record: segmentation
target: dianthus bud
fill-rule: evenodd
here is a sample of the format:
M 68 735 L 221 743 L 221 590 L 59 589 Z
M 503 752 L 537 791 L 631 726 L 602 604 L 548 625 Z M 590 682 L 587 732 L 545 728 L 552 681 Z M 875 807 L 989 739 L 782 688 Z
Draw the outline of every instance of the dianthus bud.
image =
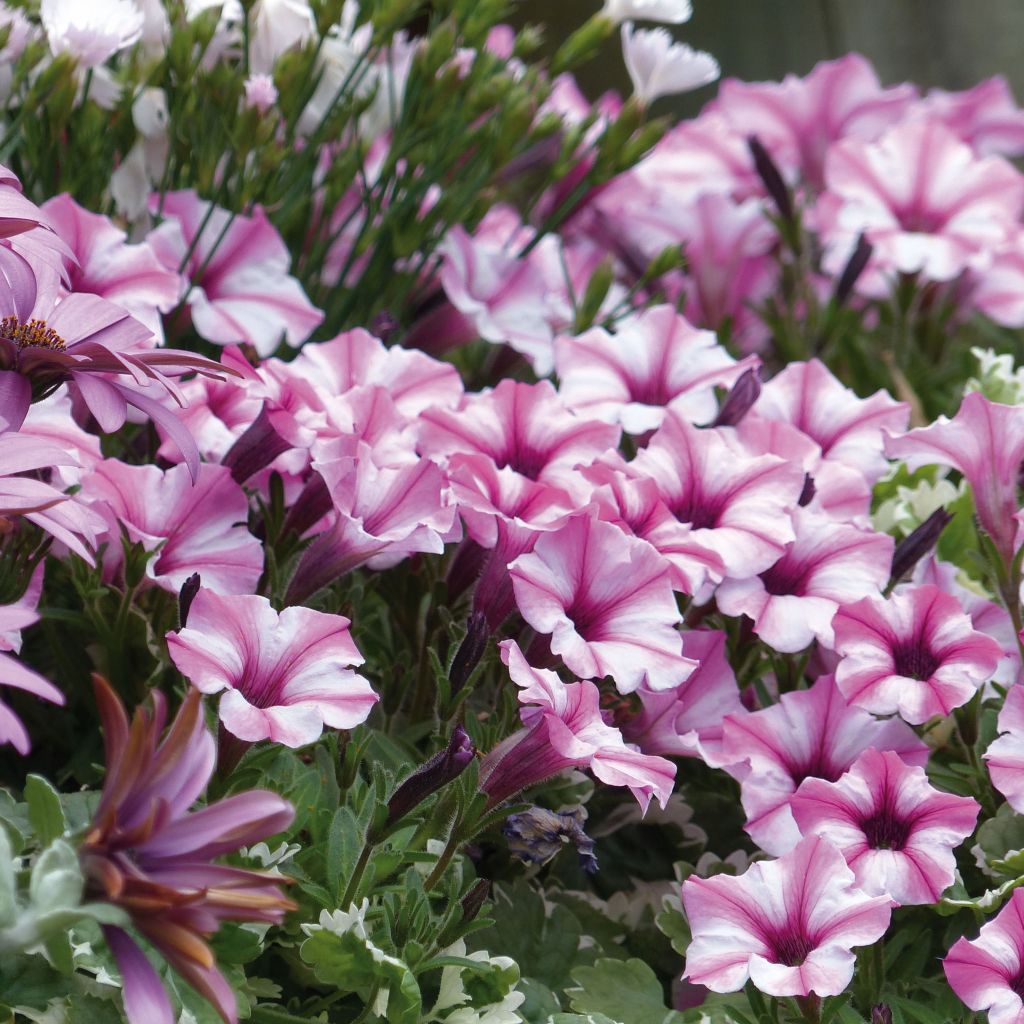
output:
M 935 546 L 943 530 L 953 517 L 944 508 L 938 508 L 927 519 L 896 546 L 893 556 L 891 574 L 892 581 L 897 582 L 912 571 L 917 562 Z
M 422 765 L 400 785 L 388 802 L 388 816 L 384 828 L 392 826 L 434 793 L 459 776 L 467 767 L 475 755 L 475 749 L 466 731 L 461 725 L 456 725 L 448 745 Z

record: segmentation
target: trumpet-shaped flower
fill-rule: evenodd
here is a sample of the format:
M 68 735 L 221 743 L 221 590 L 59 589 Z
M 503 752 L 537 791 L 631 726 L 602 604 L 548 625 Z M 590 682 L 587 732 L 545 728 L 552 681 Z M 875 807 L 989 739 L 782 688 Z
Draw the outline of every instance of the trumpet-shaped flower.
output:
M 804 780 L 813 777 L 835 782 L 866 749 L 892 750 L 910 765 L 925 766 L 929 750 L 908 725 L 896 719 L 879 721 L 865 711 L 848 706 L 831 676 L 823 676 L 809 689 L 783 694 L 778 704 L 747 715 L 729 715 L 724 720 L 722 758 L 731 773 L 740 780 L 743 807 L 747 815 L 746 831 L 764 850 L 777 856 L 795 845 L 800 834 L 790 809 L 790 798 Z
M 832 621 L 836 651 L 841 659 L 835 670 L 837 685 L 849 703 L 880 715 L 897 713 L 910 724 L 922 724 L 934 715 L 946 715 L 969 700 L 981 685 L 991 679 L 1002 657 L 1002 649 L 994 639 L 973 629 L 971 621 L 956 598 L 930 585 L 903 588 L 886 599 L 873 595 L 841 607 Z
M 747 615 L 753 620 L 755 633 L 776 650 L 790 654 L 801 650 L 815 640 L 830 648 L 833 643 L 832 619 L 841 605 L 881 592 L 889 578 L 894 546 L 893 537 L 834 520 L 818 511 L 799 508 L 792 514 L 797 538 L 768 570 L 745 580 L 727 579 L 715 593 L 720 610 L 731 616 Z
M 67 244 L 75 259 L 66 261 L 71 291 L 95 294 L 121 307 L 146 326 L 158 340 L 163 337 L 162 314 L 172 310 L 182 295 L 183 281 L 180 275 L 164 266 L 148 244 L 127 244 L 127 235 L 107 218 L 84 209 L 66 193 L 48 200 L 41 208 L 51 226 Z
M 1007 903 L 994 918 L 981 927 L 979 936 L 972 941 L 963 936 L 953 945 L 942 963 L 949 985 L 966 1005 L 975 1011 L 988 1011 L 989 1024 L 1022 1024 L 1024 1020 L 1024 1002 L 1022 998 L 1022 978 L 1024 974 L 1024 890 L 1015 889 Z
M 887 895 L 901 905 L 933 904 L 954 881 L 956 864 L 953 851 L 973 832 L 980 807 L 974 799 L 943 793 L 930 785 L 922 768 L 908 765 L 896 753 L 868 749 L 835 783 L 821 778 L 807 778 L 790 801 L 791 812 L 802 834 L 820 836 L 838 848 L 854 873 L 857 885 L 870 895 Z
M 219 706 L 219 718 L 229 733 L 251 743 L 266 739 L 295 748 L 316 741 L 325 726 L 348 730 L 363 722 L 378 699 L 366 679 L 351 670 L 364 661 L 350 635 L 348 619 L 302 607 L 289 607 L 278 614 L 262 596 L 222 596 L 202 588 L 191 604 L 186 628 L 166 636 L 171 660 L 202 694 L 223 693 Z
M 261 543 L 247 529 L 249 508 L 245 492 L 232 478 L 228 468 L 203 463 L 194 485 L 184 464 L 165 471 L 153 465 L 130 466 L 113 459 L 103 461 L 83 482 L 82 495 L 107 521 L 106 537 L 110 542 L 104 557 L 104 573 L 109 577 L 119 568 L 122 559 L 121 530 L 126 531 L 128 538 L 156 555 L 147 562 L 146 575 L 158 586 L 177 594 L 190 575 L 199 572 L 206 587 L 226 594 L 245 594 L 254 590 L 264 567 Z
M 227 1024 L 237 1024 L 235 992 L 218 970 L 214 954 L 207 942 L 225 920 L 279 923 L 294 905 L 280 894 L 281 876 L 215 864 L 213 859 L 269 837 L 287 827 L 295 815 L 289 802 L 269 791 L 251 790 L 189 812 L 189 808 L 204 791 L 216 764 L 215 742 L 204 725 L 200 692 L 191 690 L 166 733 L 167 709 L 162 693 L 152 691 L 153 711 L 138 708 L 130 724 L 121 701 L 103 679 L 93 677 L 106 748 L 107 775 L 94 819 L 79 851 L 89 897 L 119 906 L 130 918 L 132 926 L 212 1005 Z M 104 936 L 121 969 L 125 1010 L 131 1024 L 174 1024 L 175 1016 L 158 974 L 126 930 L 110 925 L 104 927 Z
M 685 653 L 698 661 L 698 667 L 686 680 L 671 690 L 657 691 L 642 687 L 635 692 L 641 704 L 640 714 L 627 718 L 620 724 L 624 737 L 647 753 L 667 756 L 700 757 L 713 767 L 722 764 L 723 721 L 727 715 L 743 716 L 744 712 L 734 672 L 727 659 L 724 632 L 693 629 L 685 634 Z
M 716 81 L 719 76 L 719 65 L 712 55 L 675 41 L 666 29 L 637 29 L 630 23 L 622 24 L 621 35 L 624 61 L 633 86 L 634 97 L 646 106 L 659 98 L 691 91 Z
M 973 88 L 961 91 L 930 90 L 917 105 L 917 111 L 927 119 L 940 121 L 959 138 L 970 145 L 981 156 L 999 155 L 1013 158 L 1024 154 L 1024 113 L 1015 101 L 1012 91 L 1005 77 L 998 75 L 984 81 Z
M 324 316 L 310 302 L 298 281 L 289 274 L 290 252 L 260 206 L 255 207 L 251 216 L 233 214 L 200 199 L 193 190 L 165 193 L 161 213 L 167 220 L 148 235 L 148 240 L 165 266 L 176 272 L 180 266 L 193 284 L 186 297 L 195 329 L 204 339 L 222 345 L 247 342 L 262 356 L 271 355 L 282 341 L 297 348 L 318 327 Z M 157 211 L 159 196 L 151 198 L 151 211 Z
M 803 839 L 793 850 L 776 861 L 755 863 L 741 876 L 718 875 L 705 879 L 691 877 L 683 883 L 682 896 L 693 937 L 687 950 L 685 978 L 719 992 L 738 991 L 749 979 L 758 989 L 772 996 L 835 996 L 844 991 L 852 979 L 855 961 L 853 947 L 875 943 L 888 929 L 892 903 L 886 896 L 870 896 L 856 886 L 854 876 L 839 851 L 818 835 Z
M 698 430 L 671 409 L 653 438 L 630 465 L 632 470 L 655 480 L 664 507 L 638 532 L 674 565 L 676 587 L 695 594 L 703 584 L 705 572 L 714 583 L 720 580 L 704 559 L 693 557 L 692 548 L 704 549 L 724 566 L 726 579 L 745 579 L 765 570 L 776 561 L 794 537 L 789 514 L 796 507 L 805 482 L 802 468 L 774 456 L 748 456 L 725 429 Z
M 675 687 L 696 668 L 696 662 L 683 655 L 683 638 L 675 627 L 680 618 L 670 584 L 667 564 L 649 544 L 627 535 L 613 525 L 581 513 L 558 530 L 542 535 L 530 553 L 521 555 L 509 565 L 517 605 L 525 620 L 540 633 L 550 635 L 551 652 L 561 657 L 569 670 L 585 680 L 610 675 L 621 693 L 631 693 L 643 684 L 658 691 Z
M 564 404 L 579 414 L 621 424 L 630 434 L 640 434 L 660 427 L 667 407 L 676 409 L 692 423 L 703 424 L 713 419 L 718 409 L 714 387 L 730 387 L 742 373 L 759 362 L 753 356 L 737 362 L 719 345 L 713 332 L 697 330 L 671 306 L 659 304 L 621 321 L 614 335 L 598 326 L 576 337 L 559 337 L 555 343 L 555 366 L 560 381 L 559 394 Z
M 905 460 L 911 469 L 933 464 L 949 466 L 961 472 L 971 487 L 979 520 L 1007 562 L 1011 562 L 1016 548 L 1016 524 L 1018 471 L 1024 456 L 1024 408 L 991 402 L 978 391 L 965 395 L 956 416 L 951 420 L 942 415 L 929 426 L 915 429 L 901 436 L 890 436 L 885 444 L 886 455 Z
M 1000 734 L 989 746 L 984 755 L 992 782 L 996 789 L 1005 796 L 1011 807 L 1019 813 L 1024 813 L 1024 687 L 1019 684 L 1010 687 L 997 721 L 997 726 Z
M 664 808 L 672 791 L 676 767 L 663 758 L 643 754 L 626 744 L 619 730 L 607 724 L 601 714 L 599 690 L 589 681 L 564 684 L 553 671 L 532 668 L 514 641 L 500 643 L 502 659 L 520 690 L 521 714 L 525 728 L 504 740 L 485 757 L 480 768 L 480 789 L 487 794 L 491 807 L 568 767 L 586 767 L 605 784 L 629 787 L 645 811 L 653 795 Z
M 753 411 L 760 417 L 790 423 L 820 445 L 822 457 L 840 462 L 858 470 L 871 485 L 888 470 L 888 464 L 883 455 L 885 440 L 884 430 L 895 432 L 905 430 L 910 410 L 905 403 L 897 402 L 882 390 L 863 400 L 845 386 L 817 359 L 806 362 L 791 363 L 764 385 Z
M 868 267 L 857 283 L 860 289 L 877 296 L 888 294 L 888 279 L 897 274 L 918 274 L 932 281 L 950 281 L 1005 239 L 1024 209 L 1024 177 L 1001 157 L 980 157 L 939 122 L 911 121 L 891 127 L 878 141 L 841 140 L 829 150 L 825 172 L 827 188 L 815 210 L 826 247 L 825 269 L 838 273 L 847 262 L 858 237 L 863 235 L 873 248 Z

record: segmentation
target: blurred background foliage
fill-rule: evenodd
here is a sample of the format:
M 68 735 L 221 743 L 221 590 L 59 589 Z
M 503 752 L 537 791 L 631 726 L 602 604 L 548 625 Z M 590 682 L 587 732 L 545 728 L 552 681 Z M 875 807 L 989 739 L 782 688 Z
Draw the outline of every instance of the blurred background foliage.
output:
M 835 58 L 854 50 L 872 60 L 884 84 L 911 80 L 923 87 L 963 89 L 997 73 L 1006 75 L 1018 99 L 1024 96 L 1024 61 L 1020 60 L 1024 35 L 1024 2 L 1020 0 L 694 0 L 693 20 L 676 28 L 674 33 L 688 44 L 716 55 L 724 76 L 755 80 L 779 80 L 787 73 L 806 74 L 819 60 Z M 600 6 L 597 0 L 521 0 L 516 6 L 516 24 L 532 23 L 545 26 L 546 46 L 551 50 Z M 610 87 L 628 94 L 629 86 L 617 39 L 611 40 L 603 57 L 577 70 L 581 85 L 592 98 Z M 717 89 L 715 85 L 660 103 L 658 113 L 671 111 L 684 116 L 695 114 Z

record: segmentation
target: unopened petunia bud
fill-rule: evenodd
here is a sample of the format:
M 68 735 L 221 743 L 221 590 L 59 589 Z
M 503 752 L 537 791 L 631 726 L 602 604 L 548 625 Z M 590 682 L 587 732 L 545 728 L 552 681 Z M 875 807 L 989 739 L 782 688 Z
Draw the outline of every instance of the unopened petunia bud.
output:
M 455 655 L 449 672 L 452 694 L 458 693 L 466 683 L 482 656 L 491 633 L 486 614 L 475 610 L 470 616 L 466 634 Z
M 392 826 L 434 793 L 459 776 L 467 767 L 475 755 L 475 749 L 465 729 L 459 724 L 454 730 L 448 746 L 433 756 L 404 781 L 394 793 L 388 803 L 388 814 L 385 827 Z
M 754 367 L 745 371 L 735 382 L 712 425 L 716 427 L 729 426 L 737 426 L 757 400 L 761 392 L 760 367 Z
M 280 436 L 271 423 L 265 406 L 256 419 L 235 442 L 222 460 L 222 464 L 230 469 L 234 480 L 239 483 L 243 483 L 256 473 L 271 463 L 276 457 L 289 449 L 291 445 Z
M 870 1018 L 871 1024 L 893 1024 L 893 1017 L 891 1008 L 886 1003 L 880 1003 L 872 1006 Z
M 783 220 L 791 222 L 795 219 L 791 196 L 779 169 L 766 148 L 754 134 L 747 138 L 747 145 L 753 159 L 755 169 Z
M 475 919 L 478 915 L 490 893 L 491 883 L 488 879 L 479 879 L 463 897 L 460 902 L 463 915 L 462 922 L 467 923 Z
M 806 507 L 813 500 L 816 493 L 816 486 L 813 477 L 808 473 L 806 473 L 804 483 L 798 502 L 798 507 Z
M 891 574 L 892 581 L 898 581 L 911 572 L 918 561 L 928 553 L 937 544 L 940 534 L 953 517 L 945 509 L 939 508 L 897 545 L 893 555 Z
M 189 611 L 201 585 L 201 577 L 199 573 L 195 572 L 185 580 L 180 590 L 178 600 L 179 630 L 186 628 Z
M 836 306 L 844 305 L 868 263 L 873 252 L 873 247 L 862 233 L 858 236 L 855 247 L 837 281 L 833 295 L 833 301 Z

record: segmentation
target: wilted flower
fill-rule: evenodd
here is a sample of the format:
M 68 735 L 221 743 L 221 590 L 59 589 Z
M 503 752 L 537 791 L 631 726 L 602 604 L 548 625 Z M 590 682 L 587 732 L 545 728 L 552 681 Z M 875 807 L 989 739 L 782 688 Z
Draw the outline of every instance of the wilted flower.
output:
M 527 863 L 542 866 L 552 860 L 566 844 L 576 847 L 581 867 L 588 872 L 596 872 L 598 867 L 593 840 L 583 831 L 587 815 L 585 808 L 577 807 L 568 812 L 558 812 L 539 807 L 532 807 L 525 811 L 508 817 L 503 827 L 503 832 L 509 844 L 509 850 L 516 858 Z
M 227 1024 L 238 1021 L 234 992 L 217 969 L 215 957 L 206 941 L 226 920 L 279 923 L 293 904 L 280 893 L 281 877 L 212 863 L 214 859 L 286 829 L 295 815 L 289 802 L 264 789 L 246 792 L 188 812 L 205 789 L 215 764 L 215 742 L 203 723 L 200 693 L 192 689 L 166 733 L 167 709 L 163 695 L 154 690 L 152 711 L 138 708 L 130 724 L 120 699 L 101 677 L 93 677 L 104 733 L 107 773 L 102 795 L 80 853 L 89 896 L 124 909 L 134 927 L 198 991 L 210 1001 Z M 174 1024 L 175 1017 L 160 978 L 133 939 L 122 928 L 107 925 L 103 932 L 122 972 L 125 1010 L 132 1024 Z

